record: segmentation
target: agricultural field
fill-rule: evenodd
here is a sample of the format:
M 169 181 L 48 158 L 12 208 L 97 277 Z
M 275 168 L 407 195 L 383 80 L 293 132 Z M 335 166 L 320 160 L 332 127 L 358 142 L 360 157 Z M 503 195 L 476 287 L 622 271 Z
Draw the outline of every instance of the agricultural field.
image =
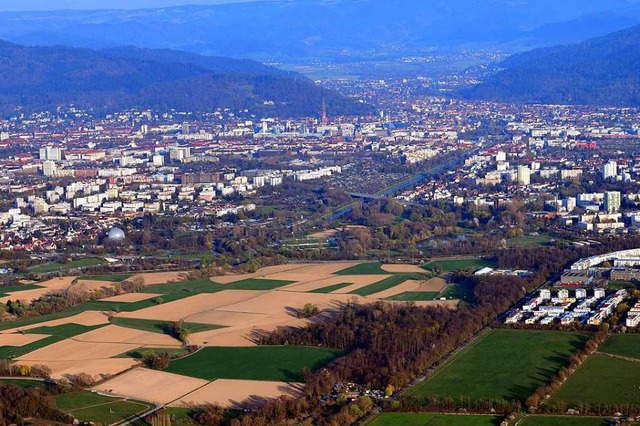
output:
M 610 425 L 609 419 L 594 417 L 581 417 L 559 416 L 527 416 L 518 423 L 519 426 L 606 426 Z
M 589 357 L 567 381 L 551 396 L 550 403 L 563 401 L 570 407 L 575 407 L 578 403 L 601 404 L 613 404 L 636 403 L 640 400 L 640 370 L 638 362 L 617 358 L 603 354 L 595 353 Z
M 99 423 L 105 425 L 114 423 L 149 409 L 150 405 L 146 403 L 101 395 L 90 392 L 73 392 L 59 395 L 55 397 L 55 402 L 59 409 L 71 414 L 76 417 L 79 421 Z
M 460 270 L 477 270 L 486 267 L 495 267 L 495 263 L 481 258 L 469 258 L 467 259 L 447 259 L 430 261 L 422 267 L 431 271 L 435 271 L 439 270 L 441 274 L 459 271 Z
M 611 336 L 599 347 L 598 351 L 604 353 L 616 355 L 640 360 L 640 335 L 632 334 L 616 334 Z
M 388 272 L 382 269 L 382 263 L 378 262 L 367 262 L 365 263 L 361 263 L 345 269 L 336 272 L 337 275 L 382 275 L 389 274 Z
M 426 380 L 410 390 L 410 394 L 421 396 L 434 395 L 444 397 L 467 397 L 477 399 L 515 399 L 523 401 L 540 385 L 548 382 L 562 366 L 568 364 L 567 360 L 573 352 L 584 345 L 589 338 L 588 334 L 549 331 L 509 330 L 497 329 L 487 334 L 463 350 Z
M 498 417 L 478 415 L 463 415 L 447 414 L 425 413 L 382 413 L 381 415 L 369 423 L 368 426 L 499 426 L 501 421 Z
M 280 265 L 263 268 L 252 274 L 228 275 L 189 280 L 184 272 L 101 275 L 57 278 L 37 284 L 38 288 L 15 292 L 6 297 L 30 299 L 40 297 L 50 291 L 65 291 L 76 288 L 91 291 L 127 279 L 139 280 L 145 286 L 137 293 L 121 294 L 80 304 L 57 313 L 0 323 L 0 358 L 10 360 L 19 365 L 44 364 L 51 368 L 54 379 L 84 372 L 102 381 L 96 390 L 126 395 L 137 400 L 147 400 L 179 407 L 183 403 L 215 401 L 228 408 L 243 408 L 239 404 L 253 396 L 273 398 L 283 395 L 298 395 L 303 368 L 317 369 L 340 356 L 339 352 L 326 348 L 258 346 L 260 337 L 279 326 L 305 326 L 315 319 L 300 315 L 307 304 L 314 305 L 321 312 L 331 311 L 355 300 L 362 304 L 383 301 L 390 303 L 410 302 L 425 306 L 434 305 L 455 306 L 457 301 L 432 300 L 445 286 L 444 280 L 431 277 L 414 265 L 384 265 L 380 263 L 327 262 Z M 173 358 L 165 372 L 140 367 L 142 354 L 150 351 L 157 353 L 167 352 Z M 119 402 L 108 412 L 119 416 L 135 409 L 129 403 Z M 199 346 L 200 350 L 188 355 L 184 344 Z M 83 414 L 87 406 L 72 408 Z M 184 333 L 174 328 L 179 321 Z
M 398 294 L 394 296 L 389 297 L 388 300 L 401 301 L 428 301 L 436 299 L 439 293 L 437 292 L 428 292 L 406 292 Z
M 99 275 L 84 275 L 77 278 L 80 280 L 102 281 L 113 282 L 119 282 L 124 281 L 132 277 L 134 274 L 103 274 Z
M 341 289 L 352 285 L 354 283 L 337 283 L 339 284 L 330 285 L 325 287 L 321 287 L 317 289 L 309 291 L 311 292 L 309 293 L 316 293 L 327 294 Z
M 286 382 L 290 381 L 299 382 L 302 378 L 301 373 L 304 368 L 316 369 L 330 362 L 340 355 L 339 351 L 322 348 L 289 346 L 279 347 L 262 346 L 258 347 L 242 347 L 238 348 L 226 347 L 209 347 L 176 361 L 172 361 L 167 372 L 209 380 L 225 379 L 280 381 Z

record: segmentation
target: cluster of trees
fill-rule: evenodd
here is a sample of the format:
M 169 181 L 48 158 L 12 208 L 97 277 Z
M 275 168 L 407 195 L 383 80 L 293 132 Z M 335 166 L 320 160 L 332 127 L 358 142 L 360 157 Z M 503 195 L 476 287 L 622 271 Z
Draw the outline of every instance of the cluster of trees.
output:
M 176 322 L 172 322 L 168 328 L 167 333 L 184 344 L 188 344 L 188 337 L 190 332 L 185 326 L 183 320 L 180 320 Z
M 60 422 L 70 424 L 73 422 L 73 417 L 59 410 L 51 394 L 45 390 L 36 387 L 26 389 L 14 387 L 6 387 L 0 386 L 0 426 L 15 424 L 21 426 L 25 424 L 24 419 L 32 417 Z
M 152 350 L 146 350 L 141 354 L 140 358 L 143 363 L 148 367 L 157 370 L 164 370 L 168 367 L 170 362 L 172 358 L 170 354 L 166 351 L 156 352 Z
M 51 370 L 48 366 L 39 364 L 27 365 L 21 365 L 15 364 L 5 359 L 0 359 L 0 376 L 17 376 L 39 378 L 43 378 L 47 379 L 50 378 Z
M 312 303 L 306 303 L 302 309 L 298 310 L 297 315 L 300 318 L 310 318 L 316 316 L 319 312 L 319 310 L 318 306 Z

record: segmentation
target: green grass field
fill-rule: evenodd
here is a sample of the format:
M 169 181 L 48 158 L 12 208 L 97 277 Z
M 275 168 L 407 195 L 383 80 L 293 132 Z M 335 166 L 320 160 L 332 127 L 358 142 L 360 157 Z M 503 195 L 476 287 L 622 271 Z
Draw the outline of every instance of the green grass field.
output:
M 34 284 L 23 284 L 25 285 L 6 286 L 0 287 L 0 297 L 4 297 L 9 295 L 9 293 L 21 291 L 37 289 L 42 287 Z
M 394 287 L 408 280 L 414 280 L 423 281 L 429 278 L 428 276 L 420 274 L 394 274 L 389 276 L 389 277 L 377 282 L 357 289 L 348 294 L 356 294 L 362 296 L 368 296 Z
M 439 267 L 442 273 L 446 273 L 471 269 L 476 270 L 486 266 L 491 267 L 495 267 L 495 263 L 490 261 L 479 258 L 474 258 L 470 259 L 451 259 L 432 261 L 422 266 L 424 268 L 435 272 L 436 268 Z
M 593 417 L 580 417 L 558 416 L 526 416 L 517 426 L 606 426 L 610 425 L 610 421 L 608 419 Z
M 78 278 L 80 280 L 93 280 L 97 281 L 116 282 L 120 282 L 128 279 L 134 275 L 132 274 L 102 274 L 100 275 L 83 275 Z
M 54 397 L 57 406 L 60 410 L 67 411 L 84 408 L 91 406 L 117 401 L 118 399 L 87 391 L 82 391 L 78 392 L 74 392 L 61 394 Z
M 172 323 L 171 321 L 152 320 L 129 318 L 123 318 L 115 317 L 111 319 L 111 323 L 119 326 L 157 333 L 165 333 L 171 327 Z M 224 328 L 225 326 L 186 322 L 182 324 L 189 332 L 194 333 Z
M 361 263 L 345 269 L 336 272 L 335 275 L 390 275 L 390 272 L 385 271 L 381 268 L 382 264 L 381 262 L 367 262 L 365 263 Z
M 74 323 L 63 324 L 65 325 L 51 326 L 43 326 L 23 331 L 26 334 L 43 334 L 65 338 L 73 337 L 87 332 L 101 327 L 104 325 L 92 326 L 86 326 Z
M 198 408 L 186 407 L 166 407 L 162 410 L 171 416 L 171 426 L 188 426 L 197 424 L 192 419 L 192 415 L 198 411 Z M 239 410 L 229 409 L 224 412 L 223 415 L 226 419 L 230 420 L 238 417 L 245 413 L 243 410 Z
M 291 284 L 295 282 L 295 281 L 278 280 L 268 279 L 250 278 L 228 284 L 223 285 L 222 289 L 247 290 L 271 290 Z
M 427 413 L 383 413 L 367 425 L 369 426 L 495 426 L 500 425 L 500 419 L 492 416 L 470 415 L 462 415 Z
M 340 289 L 344 288 L 353 284 L 354 283 L 340 283 L 338 284 L 332 285 L 314 290 L 313 290 L 308 293 L 316 293 L 327 294 Z
M 48 388 L 52 386 L 58 386 L 50 382 L 46 382 L 37 380 L 15 379 L 0 379 L 0 386 L 16 387 L 21 388 Z
M 146 404 L 139 402 L 104 396 L 91 392 L 86 391 L 82 392 L 77 392 L 61 394 L 54 397 L 56 403 L 59 409 L 73 415 L 81 421 L 87 422 L 91 421 L 105 425 L 111 424 L 143 411 L 150 407 Z
M 386 300 L 403 301 L 429 301 L 433 300 L 438 296 L 439 292 L 423 292 L 417 291 L 415 292 L 406 292 L 395 295 L 388 298 Z
M 463 284 L 453 283 L 446 286 L 441 293 L 441 297 L 445 297 L 447 299 L 454 299 L 463 300 L 469 302 L 473 301 L 474 297 L 473 287 Z
M 550 237 L 543 235 L 521 235 L 523 236 L 507 239 L 507 247 L 519 247 L 523 248 L 542 247 L 548 246 L 554 239 Z
M 92 266 L 103 265 L 107 263 L 104 259 L 98 258 L 84 258 L 80 259 L 74 260 L 63 264 L 55 262 L 38 265 L 34 267 L 30 268 L 29 272 L 36 274 L 52 272 Z
M 166 371 L 178 374 L 210 380 L 219 379 L 236 379 L 278 381 L 302 381 L 301 373 L 304 368 L 317 369 L 330 362 L 340 355 L 339 351 L 322 348 L 287 346 L 260 346 L 256 347 L 206 347 L 185 358 L 178 360 L 172 361 Z
M 427 380 L 419 384 L 408 392 L 414 395 L 433 395 L 456 398 L 462 396 L 477 399 L 517 399 L 523 401 L 540 385 L 546 383 L 556 374 L 560 367 L 567 365 L 567 359 L 577 349 L 583 347 L 589 336 L 585 334 L 549 331 L 507 330 L 498 329 L 493 331 L 462 351 Z
M 570 408 L 580 402 L 594 404 L 616 404 L 633 403 L 637 404 L 640 399 L 640 364 L 637 362 L 620 359 L 597 353 L 589 357 L 579 368 L 559 389 L 551 398 L 550 402 L 564 401 Z
M 617 334 L 609 337 L 609 339 L 599 347 L 598 351 L 600 352 L 623 356 L 633 358 L 640 359 L 640 335 L 634 334 Z

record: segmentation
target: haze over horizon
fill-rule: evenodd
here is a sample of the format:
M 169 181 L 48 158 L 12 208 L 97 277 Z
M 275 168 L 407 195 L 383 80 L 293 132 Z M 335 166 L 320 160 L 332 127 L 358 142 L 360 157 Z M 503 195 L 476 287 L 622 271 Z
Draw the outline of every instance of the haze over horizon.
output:
M 0 2 L 0 12 L 21 11 L 43 11 L 66 10 L 85 10 L 118 9 L 130 10 L 141 9 L 171 7 L 187 5 L 216 5 L 223 4 L 252 2 L 265 0 L 24 0 L 17 2 L 4 0 Z

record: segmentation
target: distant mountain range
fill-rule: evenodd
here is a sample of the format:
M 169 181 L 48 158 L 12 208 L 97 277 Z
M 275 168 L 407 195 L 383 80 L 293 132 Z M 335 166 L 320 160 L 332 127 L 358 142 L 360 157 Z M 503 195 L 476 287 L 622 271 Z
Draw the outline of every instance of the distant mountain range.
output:
M 274 0 L 266 1 L 205 6 L 187 6 L 142 10 L 65 11 L 49 12 L 0 12 L 0 38 L 23 44 L 47 45 L 58 44 L 78 47 L 101 48 L 132 44 L 141 47 L 170 48 L 212 55 L 290 62 L 305 58 L 344 59 L 368 58 L 390 54 L 399 56 L 427 52 L 432 48 L 500 48 L 517 51 L 543 46 L 581 41 L 640 23 L 640 0 L 306 0 Z
M 512 56 L 499 65 L 505 70 L 488 77 L 483 83 L 462 92 L 463 96 L 473 99 L 531 103 L 599 105 L 604 106 L 640 106 L 640 25 L 608 35 L 577 44 L 540 49 Z
M 62 104 L 72 104 L 101 112 L 137 107 L 167 110 L 211 111 L 217 108 L 248 109 L 257 115 L 300 116 L 320 116 L 324 100 L 331 115 L 370 113 L 371 107 L 346 98 L 332 91 L 318 87 L 314 82 L 299 74 L 279 70 L 254 61 L 204 56 L 179 51 L 143 49 L 127 47 L 96 50 L 65 47 L 28 47 L 0 41 L 0 114 L 8 115 L 19 105 L 25 111 L 52 109 Z

